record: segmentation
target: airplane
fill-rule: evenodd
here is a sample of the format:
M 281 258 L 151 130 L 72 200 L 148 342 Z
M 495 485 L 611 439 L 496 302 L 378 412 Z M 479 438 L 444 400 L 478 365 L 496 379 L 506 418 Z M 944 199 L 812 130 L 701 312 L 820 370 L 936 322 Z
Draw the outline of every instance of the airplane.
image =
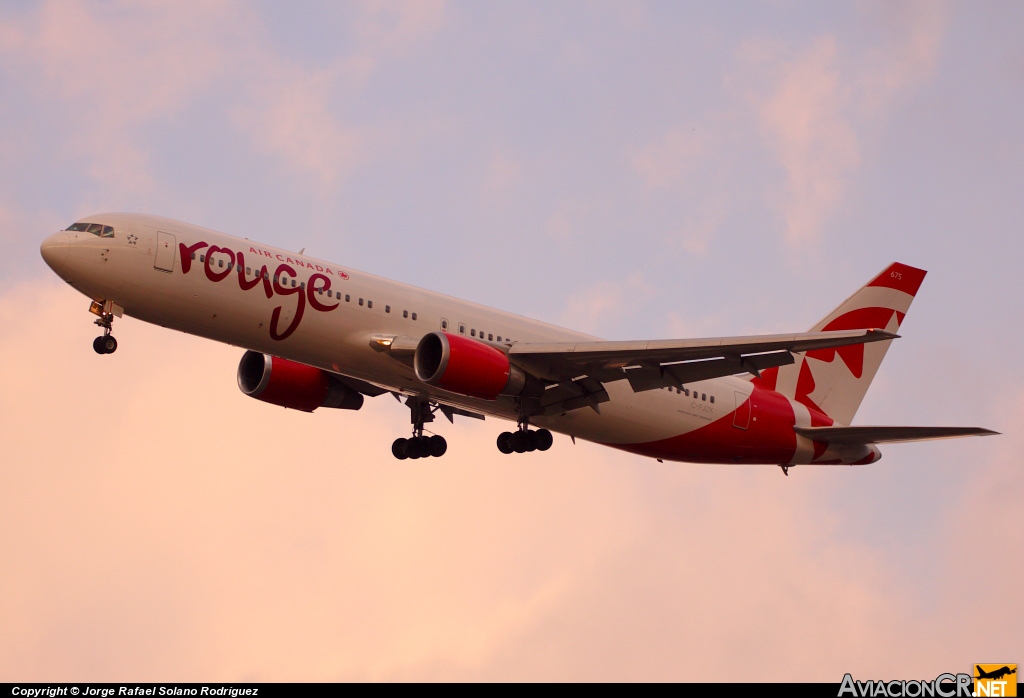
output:
M 92 344 L 98 354 L 114 353 L 113 321 L 123 315 L 244 348 L 236 378 L 245 395 L 277 406 L 310 412 L 320 408 L 359 410 L 366 398 L 390 393 L 409 408 L 412 434 L 394 440 L 391 453 L 399 460 L 443 456 L 448 446 L 443 436 L 426 431 L 438 411 L 446 417 L 502 418 L 518 425 L 496 437 L 498 450 L 504 454 L 549 450 L 555 432 L 663 461 L 778 465 L 787 476 L 792 465 L 863 465 L 880 460 L 878 444 L 998 433 L 977 427 L 852 426 L 851 422 L 927 272 L 901 263 L 891 264 L 805 333 L 669 340 L 609 341 L 361 272 L 344 266 L 162 217 L 128 213 L 104 213 L 85 217 L 41 242 L 41 255 L 54 272 L 91 301 L 90 308 L 103 332 Z
M 1003 678 L 1008 675 L 1015 674 L 1016 672 L 1016 668 L 1011 669 L 1007 664 L 998 669 L 988 672 L 982 670 L 980 665 L 976 665 L 977 675 L 973 678 L 982 679 L 989 679 L 998 680 Z

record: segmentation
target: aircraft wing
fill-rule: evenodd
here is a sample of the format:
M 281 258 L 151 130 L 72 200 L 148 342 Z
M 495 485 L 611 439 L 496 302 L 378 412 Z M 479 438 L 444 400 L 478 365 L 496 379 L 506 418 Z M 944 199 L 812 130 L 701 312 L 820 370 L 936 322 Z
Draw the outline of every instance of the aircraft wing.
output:
M 977 427 L 927 427 L 905 426 L 874 426 L 806 427 L 794 426 L 794 431 L 798 434 L 819 442 L 828 442 L 832 444 L 871 444 L 905 442 L 987 435 L 997 435 L 999 432 Z
M 609 399 L 602 384 L 625 379 L 638 392 L 746 372 L 758 375 L 762 369 L 794 363 L 793 353 L 895 339 L 898 335 L 878 329 L 849 330 L 782 335 L 768 335 L 680 340 L 622 341 L 591 341 L 560 343 L 516 343 L 509 349 L 509 360 L 528 373 L 550 383 L 540 401 L 544 413 L 567 410 L 588 405 L 597 410 L 597 405 Z

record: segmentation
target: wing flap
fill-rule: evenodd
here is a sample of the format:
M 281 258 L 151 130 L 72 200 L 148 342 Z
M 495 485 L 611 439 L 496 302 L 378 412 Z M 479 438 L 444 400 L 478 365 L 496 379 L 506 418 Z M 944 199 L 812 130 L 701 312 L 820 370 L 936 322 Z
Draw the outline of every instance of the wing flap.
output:
M 667 387 L 681 387 L 685 384 L 721 376 L 747 372 L 759 375 L 761 370 L 794 363 L 793 354 L 787 351 L 747 356 L 732 356 L 713 359 L 674 363 L 624 369 L 625 376 L 634 392 L 639 392 Z
M 793 426 L 794 430 L 797 434 L 816 441 L 834 444 L 869 444 L 906 442 L 975 436 L 997 435 L 998 432 L 982 428 L 972 427 L 930 427 L 908 426 L 856 426 L 834 427 L 809 427 Z

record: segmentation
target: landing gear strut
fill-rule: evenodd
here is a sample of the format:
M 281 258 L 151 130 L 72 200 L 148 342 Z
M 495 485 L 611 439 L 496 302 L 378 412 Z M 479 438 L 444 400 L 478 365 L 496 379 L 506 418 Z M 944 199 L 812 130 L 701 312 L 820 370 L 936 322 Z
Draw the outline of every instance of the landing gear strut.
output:
M 514 432 L 503 432 L 497 438 L 497 446 L 499 451 L 505 454 L 531 452 L 536 450 L 545 451 L 551 447 L 553 440 L 551 432 L 543 428 L 535 431 L 529 429 L 529 421 L 526 416 L 519 420 L 518 430 Z
M 103 335 L 96 338 L 93 342 L 94 351 L 99 354 L 110 354 L 115 352 L 117 348 L 117 341 L 112 335 L 112 325 L 115 314 L 121 315 L 115 312 L 115 304 L 110 301 L 105 301 L 102 303 L 94 301 L 90 307 L 90 312 L 99 316 L 94 323 L 103 329 Z
M 431 405 L 429 401 L 421 398 L 409 397 L 406 402 L 411 414 L 411 421 L 413 426 L 412 437 L 408 439 L 402 438 L 396 439 L 392 445 L 392 452 L 395 458 L 401 460 L 443 456 L 447 449 L 446 439 L 439 435 L 427 436 L 423 434 L 424 424 L 433 421 L 434 417 L 433 412 L 438 408 Z

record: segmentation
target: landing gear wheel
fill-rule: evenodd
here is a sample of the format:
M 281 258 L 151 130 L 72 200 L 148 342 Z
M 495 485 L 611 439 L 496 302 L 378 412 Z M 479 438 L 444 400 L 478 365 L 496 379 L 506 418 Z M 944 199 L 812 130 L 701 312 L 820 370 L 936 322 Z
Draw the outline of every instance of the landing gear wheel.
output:
M 509 432 L 502 432 L 497 438 L 497 447 L 500 452 L 504 454 L 511 454 L 513 450 L 512 442 L 513 434 Z
M 440 457 L 444 455 L 447 449 L 447 444 L 445 439 L 439 435 L 435 435 L 429 438 L 429 455 L 435 457 Z
M 434 420 L 434 412 L 440 408 L 425 397 L 409 396 L 404 403 L 409 407 L 412 426 L 412 437 L 407 439 L 403 438 L 395 440 L 392 447 L 393 455 L 399 459 L 414 459 L 443 456 L 447 450 L 447 443 L 443 436 L 435 435 L 429 436 L 424 434 L 424 425 Z
M 528 449 L 528 432 L 522 431 L 517 431 L 511 435 L 511 445 L 513 450 L 517 453 L 525 453 Z
M 547 451 L 553 444 L 553 437 L 550 431 L 546 429 L 539 429 L 534 434 L 534 440 L 538 451 Z
M 412 460 L 419 459 L 422 454 L 422 450 L 419 439 L 413 437 L 407 441 L 406 449 L 407 457 Z
M 117 340 L 111 335 L 105 335 L 96 338 L 93 343 L 94 351 L 99 354 L 110 354 L 117 350 Z

